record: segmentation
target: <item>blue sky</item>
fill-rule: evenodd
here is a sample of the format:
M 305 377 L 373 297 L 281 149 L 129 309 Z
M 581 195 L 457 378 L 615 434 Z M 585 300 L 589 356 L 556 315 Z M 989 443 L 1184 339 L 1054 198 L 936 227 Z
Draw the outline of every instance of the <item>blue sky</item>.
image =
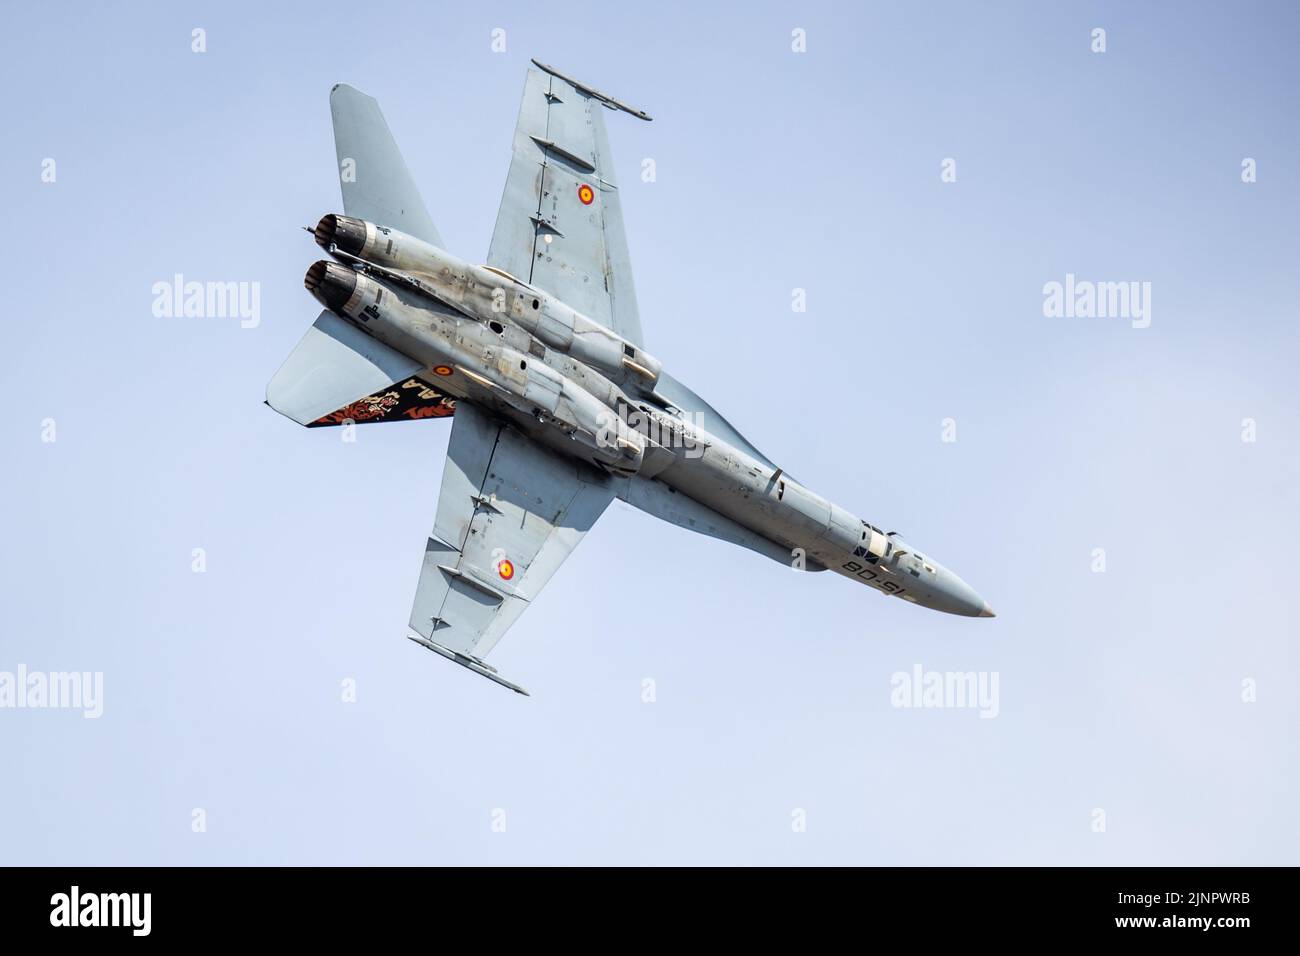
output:
M 526 4 L 158 4 L 119 8 L 61 5 L 9 9 L 0 66 L 11 88 L 0 168 L 7 214 L 8 338 L 0 363 L 15 410 L 0 422 L 6 452 L 0 670 L 103 671 L 105 713 L 1 708 L 3 863 L 859 863 L 1296 864 L 1298 855 L 1296 591 L 1300 441 L 1296 10 L 1284 4 L 567 5 L 562 13 Z M 531 55 L 651 112 L 652 124 L 608 113 L 647 347 L 801 481 L 879 526 L 898 530 L 970 581 L 999 611 L 992 622 L 936 615 L 827 575 L 804 575 L 614 505 L 495 652 L 491 662 L 535 695 L 518 698 L 402 639 L 446 453 L 448 422 L 362 427 L 354 444 L 296 426 L 261 405 L 266 382 L 318 312 L 301 279 L 319 251 L 298 228 L 339 207 L 327 94 L 341 80 L 378 97 L 451 252 L 481 259 L 495 219 L 525 67 Z M 1066 278 L 1151 283 L 1151 323 L 1044 316 L 1042 286 Z M 891 707 L 891 675 L 923 669 L 998 674 L 999 713 Z M 151 287 L 179 273 L 192 280 L 260 283 L 260 320 L 155 317 Z M 807 313 L 791 312 L 792 289 L 807 290 Z M 791 52 L 793 29 L 806 30 L 807 53 Z M 1257 182 L 1242 183 L 1242 159 L 1256 160 Z M 206 53 L 191 52 L 193 28 L 206 30 Z

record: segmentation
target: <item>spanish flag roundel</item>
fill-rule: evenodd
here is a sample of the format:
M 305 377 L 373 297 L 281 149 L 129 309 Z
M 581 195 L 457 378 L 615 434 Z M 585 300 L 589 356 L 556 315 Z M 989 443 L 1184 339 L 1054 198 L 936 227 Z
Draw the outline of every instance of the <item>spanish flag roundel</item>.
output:
M 590 205 L 594 199 L 594 191 L 590 185 L 583 183 L 578 187 L 578 197 L 584 205 Z
M 502 559 L 497 566 L 498 573 L 503 580 L 509 580 L 513 578 L 514 574 L 514 567 L 512 562 L 508 559 Z

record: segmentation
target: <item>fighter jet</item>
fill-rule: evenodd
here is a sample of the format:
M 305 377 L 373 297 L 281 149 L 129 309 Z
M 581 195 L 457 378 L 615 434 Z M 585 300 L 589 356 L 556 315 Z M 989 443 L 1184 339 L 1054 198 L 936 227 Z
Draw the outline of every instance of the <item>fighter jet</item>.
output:
M 994 617 L 983 597 L 937 560 L 805 487 L 764 455 L 705 400 L 677 379 L 645 348 L 604 115 L 610 110 L 650 121 L 645 113 L 535 60 L 526 77 L 507 179 L 485 264 L 460 259 L 446 249 L 375 99 L 347 85 L 335 85 L 330 96 L 343 208 L 307 228 L 330 257 L 309 267 L 304 285 L 325 309 L 268 384 L 266 403 L 308 428 L 451 417 L 451 432 L 434 525 L 427 539 L 410 621 L 410 640 L 506 687 L 527 694 L 484 660 L 615 498 L 659 518 L 808 571 L 830 570 L 887 596 L 959 616 Z

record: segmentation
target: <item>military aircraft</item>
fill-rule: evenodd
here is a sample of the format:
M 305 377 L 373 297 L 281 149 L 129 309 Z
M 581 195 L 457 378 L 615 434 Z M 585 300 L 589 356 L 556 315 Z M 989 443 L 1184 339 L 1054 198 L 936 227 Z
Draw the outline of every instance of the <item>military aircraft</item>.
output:
M 344 214 L 326 214 L 310 232 L 331 258 L 311 265 L 304 284 L 325 309 L 267 386 L 266 403 L 305 427 L 453 418 L 434 525 L 427 539 L 407 636 L 424 647 L 519 693 L 528 693 L 483 661 L 615 497 L 661 519 L 810 571 L 831 570 L 903 601 L 962 616 L 993 617 L 990 606 L 964 581 L 931 557 L 804 487 L 764 455 L 707 402 L 675 378 L 645 349 L 615 176 L 603 118 L 607 109 L 650 121 L 648 114 L 534 60 L 526 76 L 509 171 L 485 265 L 473 264 L 447 252 L 376 101 L 348 85 L 335 85 L 330 96 Z

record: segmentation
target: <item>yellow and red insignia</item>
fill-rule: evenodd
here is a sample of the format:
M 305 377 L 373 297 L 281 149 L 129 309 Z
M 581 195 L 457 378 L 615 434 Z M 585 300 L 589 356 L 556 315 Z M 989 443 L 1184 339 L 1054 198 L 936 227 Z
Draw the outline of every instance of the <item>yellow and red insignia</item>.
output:
M 444 365 L 434 366 L 433 370 L 437 375 L 446 377 L 453 374 L 453 370 L 451 367 Z
M 589 205 L 594 201 L 595 195 L 592 187 L 584 183 L 578 186 L 578 197 L 584 205 Z
M 502 579 L 507 581 L 513 578 L 515 571 L 513 563 L 508 559 L 502 558 L 497 565 L 497 572 Z

